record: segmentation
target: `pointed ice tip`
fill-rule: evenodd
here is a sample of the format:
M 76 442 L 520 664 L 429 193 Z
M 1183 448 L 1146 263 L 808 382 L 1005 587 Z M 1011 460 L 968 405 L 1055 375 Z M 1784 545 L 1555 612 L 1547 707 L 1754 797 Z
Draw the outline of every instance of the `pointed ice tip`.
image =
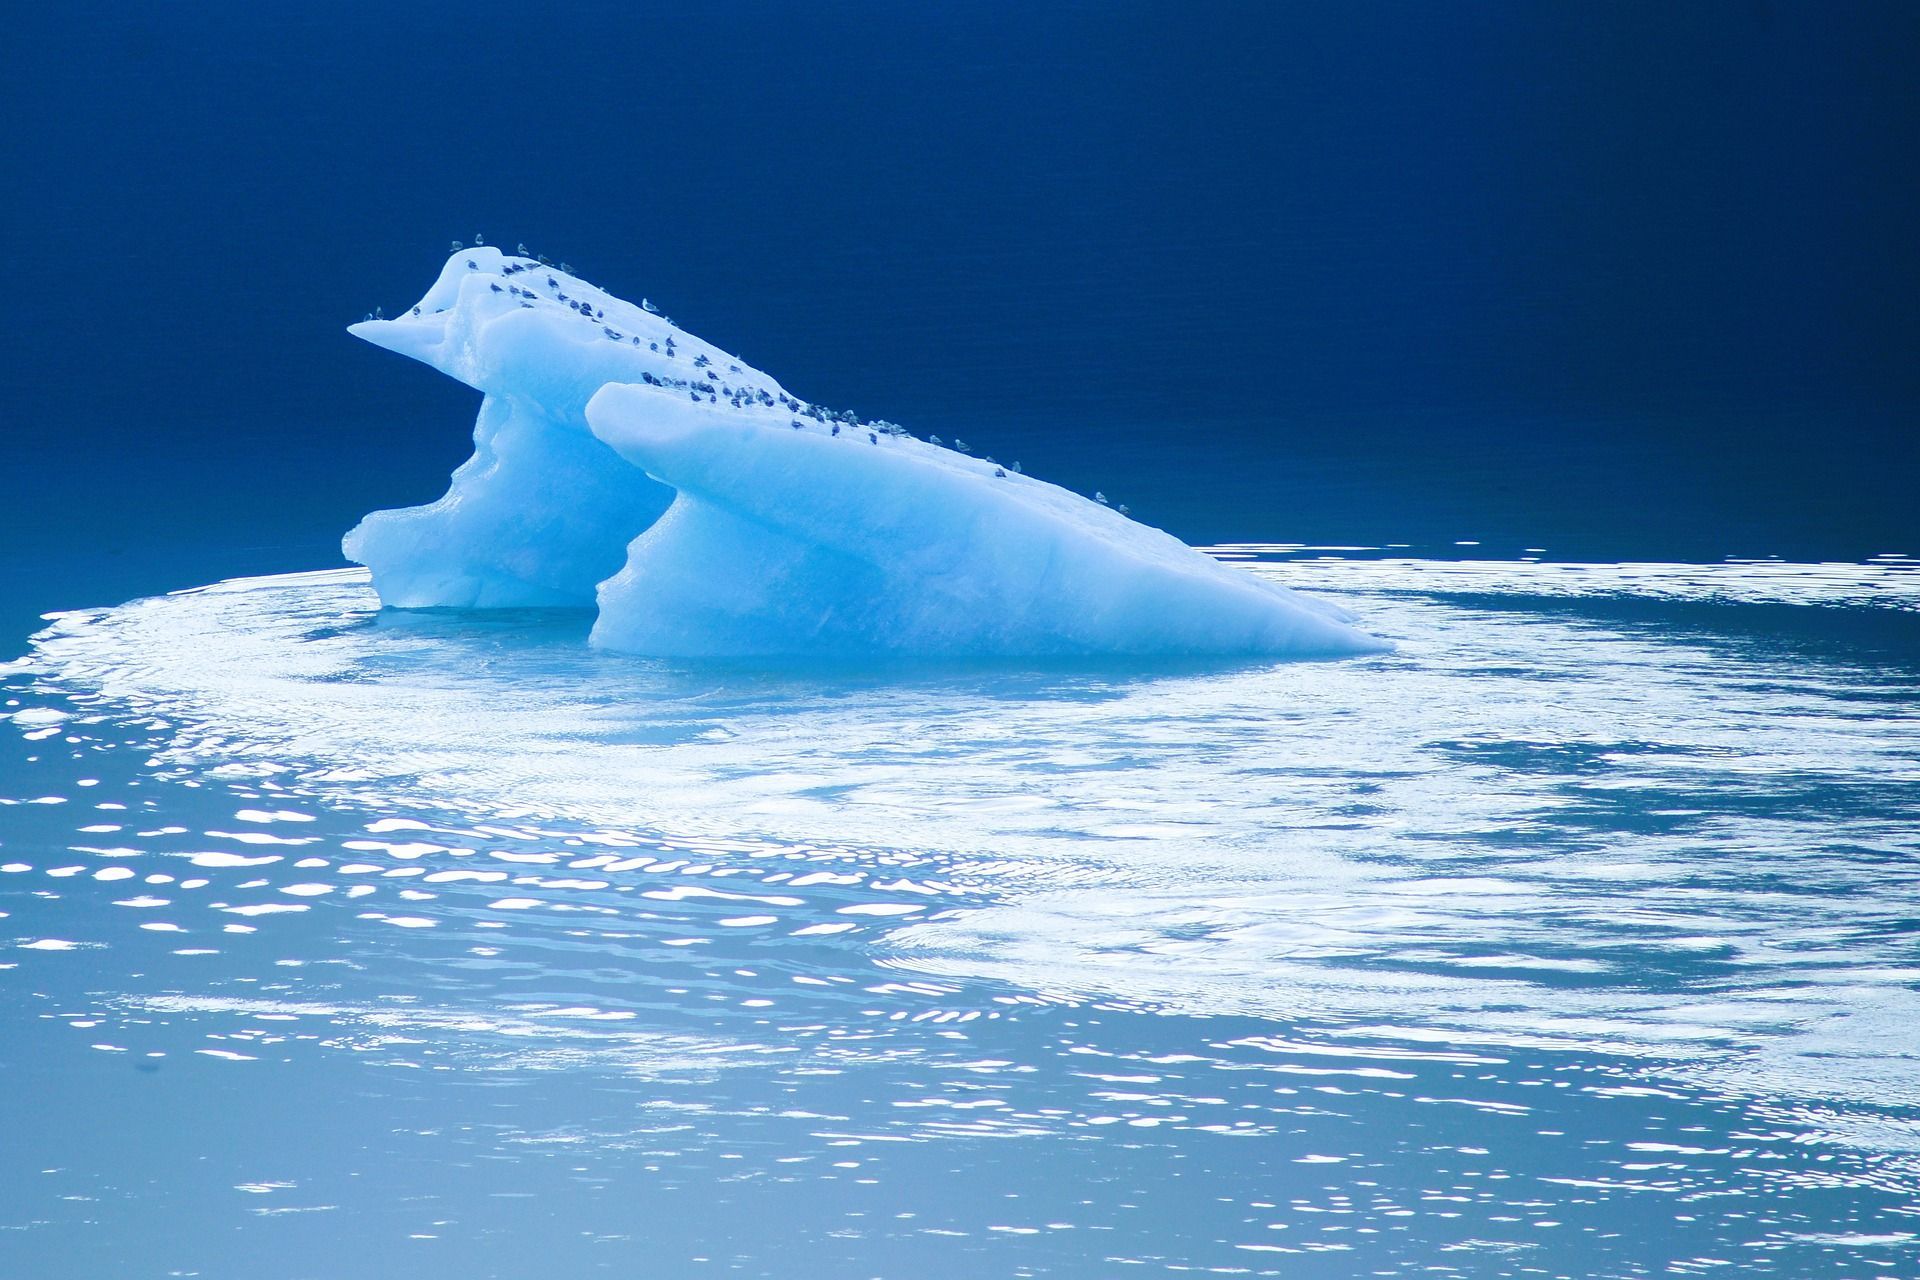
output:
M 385 319 L 377 318 L 348 326 L 348 332 L 353 336 L 387 350 L 431 363 L 444 334 L 442 326 L 417 323 L 404 323 L 405 318 Z

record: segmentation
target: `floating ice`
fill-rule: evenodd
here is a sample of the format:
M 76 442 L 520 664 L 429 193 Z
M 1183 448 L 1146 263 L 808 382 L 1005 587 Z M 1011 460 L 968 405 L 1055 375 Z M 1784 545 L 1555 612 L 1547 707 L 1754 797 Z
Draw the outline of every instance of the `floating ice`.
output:
M 654 656 L 892 655 L 958 657 L 1149 655 L 1330 657 L 1376 652 L 1387 646 L 1353 628 L 1343 611 L 1223 564 L 1104 505 L 982 459 L 915 439 L 900 428 L 822 409 L 660 316 L 535 261 L 480 248 L 458 251 L 410 315 L 352 326 L 355 335 L 419 359 L 485 392 L 472 459 L 456 472 L 448 495 L 429 506 L 370 514 L 344 541 L 348 557 L 366 565 L 386 606 L 502 607 L 599 603 L 596 646 Z
M 606 382 L 698 377 L 696 359 L 724 367 L 738 362 L 658 316 L 539 262 L 478 247 L 455 252 L 432 287 L 408 315 L 353 324 L 348 331 L 372 343 L 414 357 L 483 392 L 472 458 L 456 471 L 447 495 L 427 506 L 369 514 L 344 540 L 346 557 L 371 568 L 383 604 L 396 607 L 592 606 L 596 585 L 622 567 L 628 543 L 666 511 L 673 493 L 617 457 L 588 431 L 583 407 Z M 756 385 L 778 392 L 771 379 L 755 373 Z
M 672 391 L 645 385 L 609 385 L 590 400 L 587 417 L 597 437 L 679 494 L 667 515 L 633 543 L 625 569 L 602 585 L 593 642 L 617 650 L 666 655 L 728 655 L 863 650 L 942 655 L 1159 654 L 1350 654 L 1382 647 L 1347 626 L 1335 609 L 1214 561 L 1167 535 L 1055 486 L 919 440 L 819 424 L 675 403 Z

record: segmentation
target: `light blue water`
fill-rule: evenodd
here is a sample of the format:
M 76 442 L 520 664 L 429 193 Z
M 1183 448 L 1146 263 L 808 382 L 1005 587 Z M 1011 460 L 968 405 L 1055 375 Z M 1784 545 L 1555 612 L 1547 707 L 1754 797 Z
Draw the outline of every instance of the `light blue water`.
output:
M 1220 669 L 787 671 L 677 666 L 592 654 L 576 615 L 380 615 L 355 571 L 259 578 L 57 618 L 6 676 L 0 782 L 0 1275 L 43 1277 L 1093 1276 L 1183 1273 L 1319 1276 L 1915 1275 L 1920 1248 L 1920 563 L 1579 566 L 1247 545 L 1218 553 L 1347 602 L 1400 651 L 1368 661 Z

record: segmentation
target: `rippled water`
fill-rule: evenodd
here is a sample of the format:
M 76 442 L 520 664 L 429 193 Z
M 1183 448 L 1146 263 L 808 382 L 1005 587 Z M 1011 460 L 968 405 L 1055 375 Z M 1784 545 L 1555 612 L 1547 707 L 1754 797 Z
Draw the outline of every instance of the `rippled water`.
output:
M 1915 1275 L 1920 1253 L 1920 564 L 1573 565 L 1245 544 L 1217 554 L 1347 601 L 1399 651 L 1362 662 L 1143 671 L 686 667 L 592 654 L 574 614 L 381 616 L 356 571 L 251 579 L 56 619 L 4 679 L 15 732 L 0 741 L 0 984 L 10 1096 L 0 1103 L 0 1273 L 42 1276 L 1090 1276 L 1174 1272 L 1303 1276 Z

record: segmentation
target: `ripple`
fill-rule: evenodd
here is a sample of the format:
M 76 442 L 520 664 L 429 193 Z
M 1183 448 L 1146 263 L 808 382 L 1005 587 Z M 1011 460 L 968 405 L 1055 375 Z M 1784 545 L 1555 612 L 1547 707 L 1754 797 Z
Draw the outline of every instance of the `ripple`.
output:
M 8 676 L 4 982 L 79 1048 L 262 1078 L 318 1053 L 409 1071 L 598 1073 L 646 1081 L 681 1124 L 502 1124 L 497 1145 L 698 1163 L 737 1155 L 745 1134 L 818 1177 L 883 1178 L 921 1144 L 1098 1140 L 1103 1160 L 1248 1161 L 1290 1194 L 1218 1201 L 1213 1266 L 1272 1251 L 1396 1256 L 1359 1232 L 1458 1222 L 1443 1253 L 1575 1255 L 1555 1234 L 1613 1231 L 1622 1200 L 1673 1202 L 1663 1237 L 1697 1243 L 1656 1260 L 1683 1270 L 1747 1240 L 1791 1275 L 1797 1259 L 1905 1247 L 1862 1224 L 1920 1184 L 1920 935 L 1912 906 L 1920 841 L 1920 666 L 1912 654 L 1774 634 L 1772 610 L 1817 605 L 1850 617 L 1913 610 L 1914 566 L 1581 566 L 1363 558 L 1252 564 L 1250 569 L 1341 591 L 1400 650 L 1366 662 L 1155 671 L 759 670 L 650 663 L 590 653 L 570 614 L 381 616 L 356 572 L 251 579 L 59 618 Z M 953 1240 L 1078 1230 L 1070 1202 L 1049 1213 L 935 1219 L 913 1228 Z M 728 1118 L 694 1077 L 727 1066 L 767 1081 L 763 1109 Z M 1737 1201 L 1764 1203 L 1783 1225 L 1763 1236 L 1741 1225 Z M 1823 1220 L 1814 1196 L 1840 1190 L 1856 1216 Z M 1646 601 L 1714 609 L 1649 619 Z

